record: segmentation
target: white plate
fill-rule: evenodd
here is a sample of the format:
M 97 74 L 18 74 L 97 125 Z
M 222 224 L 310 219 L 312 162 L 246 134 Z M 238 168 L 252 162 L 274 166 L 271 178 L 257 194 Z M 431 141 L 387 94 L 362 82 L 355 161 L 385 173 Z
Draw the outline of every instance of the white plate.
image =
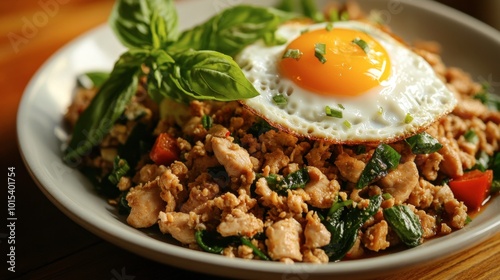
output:
M 401 269 L 424 264 L 460 251 L 477 244 L 500 230 L 500 199 L 496 199 L 467 227 L 450 235 L 432 240 L 416 248 L 393 254 L 374 258 L 320 265 L 302 264 L 287 265 L 280 263 L 226 258 L 221 256 L 191 250 L 180 247 L 157 231 L 141 231 L 128 226 L 107 202 L 95 193 L 91 185 L 79 172 L 64 165 L 61 160 L 59 135 L 63 113 L 70 102 L 77 75 L 90 70 L 110 70 L 115 60 L 123 49 L 106 25 L 85 34 L 59 51 L 45 63 L 33 78 L 26 89 L 19 108 L 17 126 L 20 148 L 26 164 L 43 193 L 64 213 L 83 227 L 106 240 L 145 257 L 167 264 L 211 274 L 243 278 L 287 278 L 298 277 L 302 279 L 324 278 L 335 276 L 347 276 L 351 279 L 373 277 L 396 272 Z M 426 1 L 395 0 L 359 1 L 365 9 L 378 8 L 397 34 L 408 40 L 421 39 L 435 39 L 442 43 L 446 63 L 464 68 L 476 79 L 485 79 L 495 85 L 500 84 L 500 71 L 498 65 L 500 58 L 500 34 L 495 30 L 463 14 L 435 3 Z M 178 3 L 181 28 L 188 28 L 205 20 L 225 7 L 246 2 L 268 5 L 277 1 L 235 1 L 223 0 L 211 1 L 187 0 Z

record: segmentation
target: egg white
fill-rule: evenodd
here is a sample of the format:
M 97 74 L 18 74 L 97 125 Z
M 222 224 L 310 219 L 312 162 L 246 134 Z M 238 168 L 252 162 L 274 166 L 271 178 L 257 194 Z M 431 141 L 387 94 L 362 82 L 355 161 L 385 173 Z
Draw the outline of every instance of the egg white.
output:
M 323 139 L 330 142 L 352 144 L 374 142 L 392 142 L 407 137 L 424 130 L 436 120 L 452 111 L 457 102 L 454 95 L 436 75 L 433 69 L 426 61 L 389 35 L 370 25 L 355 21 L 335 22 L 334 28 L 345 28 L 363 31 L 370 35 L 382 45 L 388 53 L 391 61 L 391 77 L 378 86 L 357 97 L 329 97 L 313 93 L 300 87 L 287 78 L 280 75 L 278 66 L 287 45 L 304 31 L 325 28 L 326 24 L 305 25 L 297 23 L 285 24 L 278 29 L 276 35 L 287 40 L 285 44 L 277 46 L 267 46 L 260 41 L 245 48 L 235 59 L 248 79 L 261 94 L 256 97 L 241 101 L 243 105 L 268 121 L 271 125 L 296 135 L 313 139 Z M 328 117 L 325 112 L 325 105 L 343 112 L 343 118 Z M 288 101 L 286 105 L 276 105 L 272 98 L 279 94 L 285 96 Z M 406 121 L 408 115 L 413 118 L 411 122 Z

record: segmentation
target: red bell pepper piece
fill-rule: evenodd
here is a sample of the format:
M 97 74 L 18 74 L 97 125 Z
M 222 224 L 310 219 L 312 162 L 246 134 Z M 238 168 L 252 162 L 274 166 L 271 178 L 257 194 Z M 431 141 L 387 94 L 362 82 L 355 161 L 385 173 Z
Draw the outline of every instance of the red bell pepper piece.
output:
M 492 184 L 493 176 L 493 170 L 486 170 L 484 173 L 479 170 L 472 170 L 459 177 L 454 179 L 449 182 L 449 185 L 456 199 L 463 202 L 470 210 L 475 210 L 481 207 L 484 201 L 488 196 Z
M 169 165 L 180 158 L 180 150 L 177 144 L 176 139 L 167 133 L 161 133 L 157 138 L 150 153 L 150 157 L 156 164 L 161 165 Z

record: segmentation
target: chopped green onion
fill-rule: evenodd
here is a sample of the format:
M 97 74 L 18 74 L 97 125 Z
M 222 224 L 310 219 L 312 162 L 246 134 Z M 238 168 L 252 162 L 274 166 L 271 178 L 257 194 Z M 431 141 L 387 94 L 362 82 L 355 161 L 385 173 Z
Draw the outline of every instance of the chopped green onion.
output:
M 349 15 L 347 11 L 338 12 L 340 11 L 336 9 L 331 9 L 329 12 L 329 20 L 332 22 L 342 21 L 346 21 L 349 20 Z
M 384 111 L 383 107 L 379 106 L 378 108 L 378 112 L 376 112 L 380 115 L 383 115 Z
M 333 22 L 328 22 L 326 26 L 326 30 L 328 31 L 331 31 L 334 27 Z
M 407 113 L 405 117 L 404 122 L 406 124 L 408 124 L 412 122 L 414 118 L 413 117 L 410 113 Z
M 306 28 L 302 30 L 301 31 L 300 33 L 301 35 L 306 33 L 310 31 L 308 28 Z
M 130 169 L 128 162 L 124 159 L 122 159 L 118 156 L 116 156 L 114 160 L 113 168 L 112 172 L 108 175 L 108 179 L 112 184 L 117 185 L 123 175 L 124 177 Z
M 340 21 L 339 11 L 336 9 L 331 9 L 329 12 L 329 19 L 331 22 L 335 22 Z
M 298 60 L 302 57 L 303 53 L 298 49 L 287 49 L 283 55 L 282 59 L 283 58 L 292 58 L 296 60 Z
M 387 200 L 392 198 L 393 196 L 389 193 L 384 193 L 382 196 L 384 200 Z
M 273 96 L 273 100 L 276 105 L 286 105 L 287 103 L 287 99 L 282 94 L 278 94 L 278 95 Z
M 326 116 L 338 118 L 342 118 L 343 116 L 343 112 L 339 110 L 333 109 L 331 107 L 327 106 L 325 106 L 325 112 Z
M 351 123 L 347 120 L 344 120 L 343 125 L 347 128 L 351 128 L 352 127 Z
M 324 56 L 326 53 L 326 44 L 322 43 L 316 43 L 315 46 L 315 57 L 323 64 L 327 61 L 325 57 Z
M 368 53 L 370 49 L 368 43 L 365 43 L 367 42 L 359 38 L 356 38 L 351 42 L 357 45 L 366 53 Z
M 482 90 L 472 97 L 475 99 L 479 100 L 491 110 L 496 111 L 500 111 L 500 96 L 493 94 L 493 90 L 488 82 L 483 82 L 482 85 Z
M 341 103 L 337 104 L 339 108 L 340 108 L 344 110 L 346 108 L 342 105 L 344 104 L 339 104 Z
M 340 13 L 340 21 L 345 21 L 349 20 L 350 16 L 349 18 L 349 13 L 346 11 L 344 11 Z
M 470 130 L 469 130 L 465 132 L 463 136 L 466 141 L 473 144 L 477 144 L 479 142 L 479 138 L 475 132 L 476 131 Z
M 203 127 L 207 130 L 208 130 L 212 127 L 213 121 L 213 119 L 208 115 L 203 115 L 201 120 Z

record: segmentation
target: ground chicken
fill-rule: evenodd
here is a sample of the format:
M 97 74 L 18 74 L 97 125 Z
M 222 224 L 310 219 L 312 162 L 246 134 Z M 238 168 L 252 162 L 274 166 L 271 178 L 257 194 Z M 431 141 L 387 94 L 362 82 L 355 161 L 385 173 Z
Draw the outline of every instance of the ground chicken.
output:
M 302 226 L 293 218 L 289 218 L 277 221 L 267 228 L 265 233 L 267 238 L 265 242 L 268 249 L 269 256 L 274 260 L 278 260 L 288 258 L 297 261 L 302 261 L 301 244 Z

